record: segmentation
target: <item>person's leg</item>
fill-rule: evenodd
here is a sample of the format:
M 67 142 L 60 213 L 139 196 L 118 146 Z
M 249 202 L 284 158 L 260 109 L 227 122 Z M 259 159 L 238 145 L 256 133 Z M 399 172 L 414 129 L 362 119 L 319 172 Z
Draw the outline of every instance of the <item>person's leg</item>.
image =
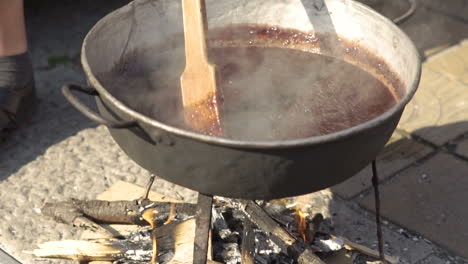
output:
M 17 127 L 22 123 L 28 120 L 32 112 L 32 108 L 35 104 L 36 100 L 34 88 L 34 82 L 33 71 L 31 61 L 28 53 L 28 49 L 25 26 L 23 6 L 23 0 L 0 0 L 0 142 L 6 134 Z
M 27 52 L 27 43 L 25 26 L 24 17 L 23 4 L 23 0 L 1 0 L 0 3 L 0 56 L 9 56 L 21 54 Z

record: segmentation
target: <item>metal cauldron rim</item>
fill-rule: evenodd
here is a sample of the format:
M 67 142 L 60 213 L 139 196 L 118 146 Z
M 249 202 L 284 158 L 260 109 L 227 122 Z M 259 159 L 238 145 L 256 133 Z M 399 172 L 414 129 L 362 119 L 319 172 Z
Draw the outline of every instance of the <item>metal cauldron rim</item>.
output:
M 89 65 L 86 54 L 87 44 L 90 37 L 100 26 L 119 13 L 126 12 L 134 2 L 132 2 L 127 5 L 114 11 L 107 15 L 96 23 L 87 34 L 83 42 L 81 53 L 81 62 L 85 73 L 91 85 L 97 90 L 99 94 L 125 114 L 133 118 L 135 121 L 140 122 L 176 135 L 208 143 L 213 144 L 236 148 L 269 149 L 291 148 L 308 146 L 328 143 L 350 137 L 360 133 L 368 129 L 379 125 L 383 123 L 391 117 L 399 113 L 413 97 L 419 84 L 421 76 L 421 60 L 419 55 L 417 59 L 417 69 L 416 74 L 409 90 L 401 100 L 396 105 L 377 117 L 360 124 L 344 130 L 324 135 L 298 139 L 275 141 L 247 141 L 223 138 L 210 136 L 194 132 L 171 126 L 155 120 L 138 112 L 133 110 L 111 95 L 101 84 L 93 74 Z M 357 5 L 382 18 L 389 27 L 392 27 L 401 33 L 404 38 L 410 39 L 407 34 L 387 18 L 365 5 L 361 3 L 351 0 L 340 0 L 349 4 Z M 420 54 L 411 40 L 410 42 L 411 48 L 415 54 Z

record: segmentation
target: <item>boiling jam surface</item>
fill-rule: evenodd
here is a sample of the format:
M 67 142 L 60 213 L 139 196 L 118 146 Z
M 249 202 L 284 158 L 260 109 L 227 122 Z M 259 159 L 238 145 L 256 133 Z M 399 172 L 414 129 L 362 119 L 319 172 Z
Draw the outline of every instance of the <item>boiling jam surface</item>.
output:
M 282 47 L 246 47 L 225 47 L 209 49 L 210 59 L 217 67 L 219 102 L 223 132 L 222 137 L 243 140 L 265 141 L 295 139 L 324 135 L 352 127 L 379 116 L 397 103 L 399 97 L 393 92 L 396 88 L 387 86 L 365 70 L 340 59 Z M 150 51 L 138 51 L 125 57 L 109 72 L 100 74 L 98 78 L 113 95 L 131 108 L 158 121 L 177 127 L 188 129 L 184 122 L 184 111 L 181 100 L 179 79 L 184 67 L 183 48 L 163 51 L 152 61 Z

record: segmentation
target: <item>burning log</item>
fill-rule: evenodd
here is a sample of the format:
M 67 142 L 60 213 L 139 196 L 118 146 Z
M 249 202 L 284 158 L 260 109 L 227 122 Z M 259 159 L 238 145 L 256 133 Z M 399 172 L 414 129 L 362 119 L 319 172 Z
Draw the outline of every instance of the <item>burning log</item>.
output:
M 282 251 L 287 253 L 297 259 L 297 263 L 320 264 L 325 264 L 319 257 L 315 255 L 310 247 L 304 243 L 298 240 L 282 227 L 271 218 L 268 215 L 262 208 L 252 201 L 243 202 L 243 210 L 253 223 L 261 229 L 271 235 L 271 239 L 280 247 Z

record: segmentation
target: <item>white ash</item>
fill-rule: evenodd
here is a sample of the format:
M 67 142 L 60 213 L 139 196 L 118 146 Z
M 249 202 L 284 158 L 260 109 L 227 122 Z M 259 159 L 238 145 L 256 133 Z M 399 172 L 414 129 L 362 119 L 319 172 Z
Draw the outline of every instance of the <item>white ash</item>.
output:
M 150 258 L 151 260 L 152 252 L 151 250 L 129 250 L 125 253 L 130 256 L 132 257 L 128 260 L 126 261 L 132 261 L 139 262 L 148 261 Z
M 227 243 L 223 245 L 223 249 L 222 256 L 224 263 L 229 264 L 236 264 L 241 263 L 241 254 L 239 249 L 239 245 L 236 243 Z
M 340 238 L 333 238 L 329 239 L 315 239 L 314 241 L 314 245 L 321 249 L 324 252 L 328 252 L 337 251 L 343 248 L 344 246 L 344 240 Z

